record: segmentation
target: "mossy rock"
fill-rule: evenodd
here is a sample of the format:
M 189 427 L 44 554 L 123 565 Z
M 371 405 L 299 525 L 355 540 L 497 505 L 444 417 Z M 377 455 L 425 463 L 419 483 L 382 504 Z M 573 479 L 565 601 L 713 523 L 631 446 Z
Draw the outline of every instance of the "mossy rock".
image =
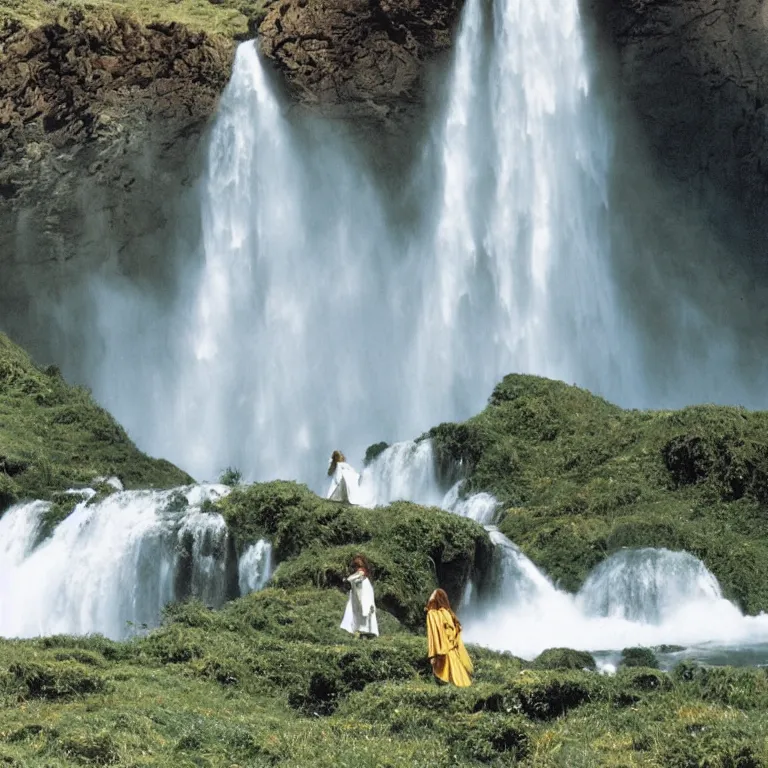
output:
M 544 651 L 532 662 L 532 668 L 546 670 L 562 670 L 573 669 L 593 671 L 597 669 L 595 659 L 587 652 L 564 648 L 552 648 Z
M 484 763 L 491 763 L 501 758 L 514 761 L 521 760 L 529 754 L 529 726 L 525 719 L 519 716 L 500 713 L 488 713 L 485 712 L 451 718 L 443 722 L 441 730 L 447 742 L 455 749 L 464 754 L 466 758 Z
M 52 499 L 58 492 L 92 483 L 99 476 L 118 476 L 126 488 L 167 488 L 192 482 L 190 477 L 167 461 L 151 459 L 137 449 L 120 425 L 81 388 L 69 386 L 56 371 L 38 369 L 22 349 L 0 333 L 0 511 L 16 501 L 24 499 Z M 52 512 L 53 517 L 59 518 L 58 512 Z M 59 512 L 65 511 L 60 502 Z
M 618 684 L 624 689 L 629 689 L 633 691 L 648 692 L 660 692 L 672 690 L 672 681 L 669 676 L 665 673 L 647 666 L 642 666 L 638 665 L 633 667 L 624 667 L 620 669 L 616 679 Z
M 379 442 L 368 446 L 365 452 L 363 462 L 365 467 L 370 464 L 389 447 L 389 444 L 385 442 Z
M 689 768 L 693 766 L 709 766 L 720 768 L 764 768 L 765 763 L 758 751 L 759 747 L 752 736 L 736 725 L 725 725 L 714 729 L 709 722 L 697 723 L 693 722 L 681 727 L 666 740 L 660 751 L 661 764 L 668 768 Z
M 23 698 L 44 699 L 52 700 L 105 692 L 108 684 L 101 674 L 82 664 L 71 661 L 49 662 L 19 661 L 9 666 L 9 673 L 19 693 Z
M 655 654 L 652 649 L 643 647 L 624 648 L 621 653 L 620 666 L 625 667 L 643 667 L 653 669 L 658 668 L 658 661 Z
M 288 482 L 278 481 L 237 488 L 217 505 L 241 549 L 263 536 L 271 539 L 279 565 L 271 581 L 277 588 L 292 589 L 314 587 L 344 590 L 351 560 L 358 553 L 364 554 L 370 562 L 377 603 L 410 628 L 423 627 L 424 606 L 431 591 L 437 586 L 445 588 L 453 602 L 458 603 L 471 576 L 487 559 L 492 547 L 485 530 L 475 522 L 435 509 L 400 501 L 386 508 L 368 509 L 326 501 L 310 492 L 306 486 Z

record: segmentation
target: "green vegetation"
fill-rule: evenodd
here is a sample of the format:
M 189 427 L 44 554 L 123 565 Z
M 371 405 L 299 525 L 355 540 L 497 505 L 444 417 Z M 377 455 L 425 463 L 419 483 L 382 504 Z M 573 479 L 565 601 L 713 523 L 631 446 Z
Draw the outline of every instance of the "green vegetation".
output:
M 718 578 L 727 596 L 752 613 L 768 609 L 768 413 L 705 405 L 674 411 L 647 412 L 622 410 L 584 390 L 535 376 L 509 375 L 496 387 L 485 411 L 461 424 L 441 424 L 428 434 L 434 438 L 441 471 L 449 476 L 459 466 L 467 478 L 465 491 L 492 491 L 504 506 L 499 528 L 566 589 L 577 590 L 590 570 L 610 554 L 622 547 L 652 546 L 686 550 L 703 560 Z
M 626 667 L 635 667 L 658 668 L 658 662 L 655 654 L 652 649 L 643 647 L 634 647 L 632 648 L 626 648 L 622 650 L 620 665 Z
M 59 20 L 62 14 L 75 9 L 81 9 L 87 12 L 118 11 L 128 13 L 144 24 L 176 22 L 187 26 L 191 29 L 238 39 L 255 36 L 256 29 L 270 0 L 0 0 L 0 28 L 4 21 L 13 20 L 21 23 L 28 27 L 33 27 Z
M 559 670 L 572 669 L 595 671 L 597 667 L 594 659 L 589 653 L 566 648 L 552 648 L 544 651 L 533 661 L 532 666 L 535 669 Z
M 705 669 L 683 662 L 672 675 L 645 668 L 623 669 L 613 678 L 579 670 L 538 670 L 513 657 L 470 647 L 476 666 L 475 685 L 465 690 L 434 685 L 425 656 L 425 638 L 401 630 L 396 620 L 382 611 L 383 637 L 356 640 L 337 628 L 346 598 L 339 590 L 269 590 L 235 601 L 216 613 L 195 602 L 170 607 L 164 626 L 144 638 L 118 644 L 99 637 L 52 637 L 31 641 L 0 641 L 0 765 L 29 768 L 99 765 L 226 768 L 241 766 L 401 768 L 516 765 L 546 767 L 637 766 L 676 768 L 694 766 L 755 768 L 768 765 L 768 677 L 764 670 Z
M 458 600 L 476 565 L 487 560 L 491 545 L 486 533 L 480 525 L 440 510 L 399 502 L 385 508 L 367 509 L 327 501 L 310 492 L 305 486 L 283 481 L 237 487 L 218 506 L 235 537 L 240 549 L 262 537 L 270 538 L 279 566 L 272 579 L 276 586 L 291 589 L 311 586 L 339 588 L 343 585 L 352 557 L 360 551 L 368 557 L 376 586 L 377 602 L 408 626 L 419 626 L 423 620 L 423 607 L 429 594 L 438 584 L 447 590 L 452 599 Z
M 127 487 L 169 487 L 191 482 L 188 476 L 168 462 L 149 458 L 137 449 L 123 430 L 106 411 L 97 405 L 85 390 L 67 385 L 56 368 L 41 370 L 34 365 L 24 351 L 0 333 L 0 512 L 19 499 L 29 498 L 50 499 L 55 496 L 59 506 L 51 512 L 51 524 L 65 517 L 72 509 L 72 500 L 55 494 L 72 486 L 91 484 L 97 476 L 116 475 Z
M 366 449 L 363 462 L 365 467 L 371 463 L 382 453 L 389 447 L 388 443 L 382 441 L 371 445 Z
M 550 648 L 532 662 L 474 647 L 475 685 L 465 690 L 435 685 L 426 656 L 423 606 L 430 591 L 439 583 L 456 601 L 472 573 L 491 557 L 485 530 L 472 521 L 402 501 L 381 509 L 364 509 L 320 499 L 304 486 L 283 481 L 243 486 L 235 469 L 226 471 L 232 494 L 209 507 L 225 516 L 239 551 L 263 536 L 271 539 L 278 564 L 269 588 L 213 611 L 196 602 L 170 605 L 161 628 L 123 644 L 98 637 L 0 641 L 0 764 L 17 768 L 63 768 L 72 766 L 215 767 L 420 768 L 521 765 L 541 767 L 644 766 L 651 768 L 768 768 L 768 673 L 759 669 L 710 669 L 685 661 L 671 675 L 659 670 L 651 649 L 626 648 L 616 676 L 599 675 L 592 655 L 566 648 Z M 708 406 L 667 413 L 625 412 L 579 389 L 531 377 L 509 376 L 496 388 L 486 411 L 465 423 L 433 429 L 440 469 L 448 479 L 459 466 L 469 491 L 490 490 L 505 504 L 500 528 L 568 587 L 575 588 L 594 565 L 620 546 L 664 546 L 687 549 L 706 560 L 729 592 L 751 610 L 768 606 L 768 543 L 764 535 L 768 484 L 768 454 L 763 443 L 768 415 Z M 189 481 L 178 469 L 140 454 L 114 420 L 82 390 L 68 386 L 55 369 L 39 370 L 20 349 L 0 335 L 0 505 L 25 496 L 52 499 L 41 537 L 69 513 L 74 500 L 60 490 L 114 473 L 129 487 L 168 486 Z M 368 556 L 376 589 L 381 638 L 357 640 L 340 629 L 349 561 L 358 551 Z M 185 506 L 185 498 L 171 498 L 168 509 Z

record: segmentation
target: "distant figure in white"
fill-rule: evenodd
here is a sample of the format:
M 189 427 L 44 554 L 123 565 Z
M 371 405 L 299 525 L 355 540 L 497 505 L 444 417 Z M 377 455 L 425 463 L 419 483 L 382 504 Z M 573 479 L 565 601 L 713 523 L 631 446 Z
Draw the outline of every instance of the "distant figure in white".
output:
M 345 579 L 350 583 L 351 589 L 342 622 L 341 628 L 356 636 L 374 637 L 379 635 L 376 612 L 374 592 L 370 577 L 368 562 L 364 555 L 357 555 L 352 561 L 353 573 Z
M 354 503 L 358 493 L 360 478 L 359 474 L 347 463 L 343 454 L 336 449 L 331 456 L 328 470 L 328 474 L 332 479 L 327 495 L 328 500 L 350 503 Z

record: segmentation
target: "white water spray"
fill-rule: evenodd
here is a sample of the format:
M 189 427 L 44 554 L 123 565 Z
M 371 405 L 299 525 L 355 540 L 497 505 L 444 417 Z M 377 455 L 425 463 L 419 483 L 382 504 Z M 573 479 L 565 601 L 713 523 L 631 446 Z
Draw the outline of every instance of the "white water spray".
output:
M 50 505 L 44 502 L 16 505 L 0 518 L 0 636 L 24 637 L 62 633 L 75 634 L 100 633 L 117 640 L 158 623 L 164 605 L 174 600 L 196 597 L 212 607 L 219 607 L 228 598 L 263 587 L 270 573 L 269 546 L 263 541 L 246 551 L 239 564 L 233 562 L 225 522 L 221 516 L 201 510 L 204 500 L 219 498 L 229 491 L 225 486 L 199 486 L 171 491 L 136 491 L 115 493 L 103 500 L 89 504 L 90 493 L 45 541 L 40 541 L 42 520 Z
M 441 508 L 484 524 L 495 547 L 492 562 L 488 563 L 482 584 L 472 584 L 462 607 L 466 640 L 531 659 L 549 647 L 567 647 L 590 651 L 616 651 L 633 646 L 679 645 L 697 650 L 725 649 L 722 658 L 727 658 L 728 652 L 756 646 L 768 647 L 768 615 L 744 616 L 734 604 L 724 598 L 716 578 L 700 561 L 688 553 L 650 548 L 618 551 L 594 569 L 576 596 L 557 588 L 544 573 L 493 525 L 500 505 L 492 495 L 483 493 L 462 497 L 460 481 L 443 494 Z M 430 505 L 441 492 L 431 440 L 415 443 L 400 443 L 384 451 L 363 473 L 362 485 L 381 493 L 371 503 L 386 504 L 401 497 Z M 393 476 L 401 478 L 397 484 L 388 480 Z M 417 481 L 407 489 L 409 478 Z
M 238 579 L 240 594 L 244 595 L 263 589 L 266 585 L 272 570 L 272 547 L 270 541 L 260 540 L 247 548 L 239 558 L 238 569 Z

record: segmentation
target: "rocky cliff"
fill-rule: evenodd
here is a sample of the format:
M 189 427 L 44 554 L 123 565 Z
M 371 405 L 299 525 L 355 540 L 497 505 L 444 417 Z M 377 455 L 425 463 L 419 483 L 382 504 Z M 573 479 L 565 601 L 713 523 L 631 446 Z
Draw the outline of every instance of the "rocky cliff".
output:
M 756 0 L 584 0 L 589 12 L 593 13 L 598 27 L 617 52 L 623 90 L 641 121 L 653 151 L 671 175 L 710 203 L 710 210 L 720 214 L 720 223 L 725 225 L 735 212 L 746 219 L 747 235 L 744 243 L 760 256 L 765 247 L 764 223 L 768 209 L 768 60 L 768 5 Z
M 211 0 L 211 5 L 158 1 L 146 7 L 100 0 L 83 11 L 31 4 L 28 15 L 19 15 L 17 5 L 0 0 L 0 272 L 0 326 L 24 343 L 35 355 L 48 360 L 62 321 L 55 314 L 60 293 L 88 290 L 84 283 L 93 272 L 107 270 L 127 278 L 143 290 L 172 291 L 175 259 L 193 259 L 199 239 L 199 213 L 195 197 L 187 193 L 202 173 L 202 137 L 230 75 L 236 41 L 260 32 L 262 51 L 281 72 L 294 98 L 322 116 L 353 118 L 357 124 L 395 131 L 419 99 L 425 60 L 449 46 L 460 6 L 459 0 L 408 0 L 393 7 L 385 2 L 351 2 L 347 0 L 284 0 L 265 6 L 261 0 Z M 71 322 L 84 327 L 82 317 Z
M 425 62 L 451 45 L 454 30 L 462 4 L 461 0 L 368 0 L 284 0 L 270 5 L 259 27 L 261 50 L 283 74 L 294 97 L 326 116 L 349 118 L 397 130 L 413 105 L 421 102 L 421 88 Z
M 44 304 L 92 270 L 111 266 L 125 273 L 140 272 L 148 279 L 168 259 L 173 233 L 167 222 L 174 220 L 185 188 L 196 174 L 199 139 L 227 81 L 234 47 L 233 41 L 192 31 L 176 23 L 144 24 L 118 12 L 88 13 L 75 11 L 32 30 L 10 20 L 0 32 L 0 269 L 5 277 L 0 284 L 0 303 L 6 328 L 20 332 L 13 324 L 28 315 L 31 294 Z

